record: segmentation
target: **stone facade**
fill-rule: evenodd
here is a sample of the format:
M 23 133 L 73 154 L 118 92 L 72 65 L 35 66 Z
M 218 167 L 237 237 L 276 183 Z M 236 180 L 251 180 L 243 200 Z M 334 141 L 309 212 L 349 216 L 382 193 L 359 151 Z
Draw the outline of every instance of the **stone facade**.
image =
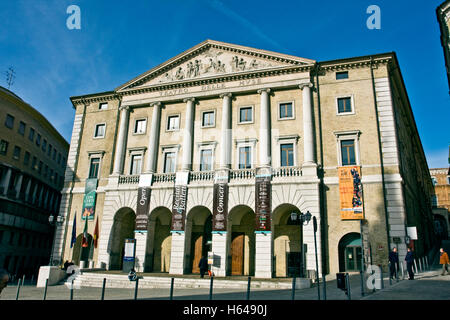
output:
M 405 231 L 411 224 L 407 217 L 428 217 L 432 211 L 408 212 L 404 189 L 405 177 L 401 167 L 401 153 L 417 154 L 414 160 L 419 168 L 426 168 L 426 162 L 394 53 L 323 62 L 214 41 L 207 40 L 119 87 L 113 91 L 71 98 L 76 114 L 69 158 L 70 171 L 66 175 L 64 204 L 60 212 L 68 223 L 59 230 L 59 241 L 54 253 L 62 260 L 75 259 L 70 244 L 73 217 L 81 212 L 85 186 L 93 157 L 100 160 L 95 218 L 100 224 L 99 243 L 89 258 L 99 267 L 119 268 L 124 238 L 136 238 L 136 270 L 180 274 L 196 272 L 198 258 L 211 250 L 214 255 L 213 272 L 220 276 L 231 274 L 250 275 L 260 278 L 286 277 L 302 269 L 302 275 L 314 277 L 317 257 L 319 273 L 336 274 L 342 267 L 340 241 L 349 234 L 363 234 L 365 262 L 386 265 L 388 250 L 395 245 L 391 238 L 396 237 L 401 256 L 406 252 Z M 360 166 L 364 191 L 364 220 L 341 220 L 338 169 L 343 166 L 341 140 L 354 140 L 355 165 Z M 227 188 L 225 225 L 214 224 L 219 214 L 214 207 L 214 185 L 225 182 Z M 150 189 L 149 207 L 143 230 L 135 224 L 138 188 Z M 399 122 L 409 122 L 413 141 L 404 151 L 399 146 Z M 291 212 L 310 214 L 316 219 L 318 228 L 314 234 L 312 220 L 301 225 L 293 223 Z M 424 255 L 431 245 L 432 239 L 421 237 L 418 241 L 423 248 L 419 254 Z M 343 113 L 340 105 L 342 97 L 351 102 L 351 109 Z M 94 137 L 98 124 L 106 127 L 103 137 Z M 186 198 L 174 194 L 174 187 L 186 189 Z M 265 178 L 268 195 L 256 190 Z M 431 182 L 428 172 L 422 170 L 420 179 Z M 175 227 L 174 218 L 183 215 L 182 224 Z M 82 233 L 83 222 L 77 221 L 77 234 Z M 89 221 L 88 230 L 92 235 L 95 224 Z M 343 79 L 337 79 L 336 73 L 348 72 Z M 423 187 L 420 191 L 430 198 Z
M 439 25 L 441 33 L 441 42 L 444 52 L 446 70 L 450 89 L 450 1 L 447 0 L 440 5 L 436 10 L 437 18 Z

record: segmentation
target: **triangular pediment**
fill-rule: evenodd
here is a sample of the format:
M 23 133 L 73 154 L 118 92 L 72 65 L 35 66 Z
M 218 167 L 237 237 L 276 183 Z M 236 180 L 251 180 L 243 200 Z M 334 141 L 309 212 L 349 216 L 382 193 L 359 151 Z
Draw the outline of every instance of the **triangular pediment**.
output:
M 123 91 L 129 89 L 136 89 L 161 85 L 190 81 L 199 80 L 231 74 L 235 74 L 266 70 L 271 70 L 294 66 L 311 65 L 316 62 L 313 60 L 257 49 L 224 43 L 210 40 L 206 40 L 198 45 L 139 76 L 116 89 L 116 91 Z

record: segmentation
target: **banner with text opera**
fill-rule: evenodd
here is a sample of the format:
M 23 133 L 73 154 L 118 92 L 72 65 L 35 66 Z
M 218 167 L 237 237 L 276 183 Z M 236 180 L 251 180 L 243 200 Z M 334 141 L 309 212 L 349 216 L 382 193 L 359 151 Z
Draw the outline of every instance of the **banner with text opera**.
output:
M 150 196 L 151 188 L 139 187 L 138 189 L 138 193 L 136 213 L 136 225 L 135 230 L 147 231 L 148 223 L 148 212 L 149 208 Z
M 352 166 L 350 167 L 339 167 L 338 170 L 339 185 L 340 203 L 341 219 L 344 220 L 364 219 L 362 188 L 360 172 L 360 166 Z

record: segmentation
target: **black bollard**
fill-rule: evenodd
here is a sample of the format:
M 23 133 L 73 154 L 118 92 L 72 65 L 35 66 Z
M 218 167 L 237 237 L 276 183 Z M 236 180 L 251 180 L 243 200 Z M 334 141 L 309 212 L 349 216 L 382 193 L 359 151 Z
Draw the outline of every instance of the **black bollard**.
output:
M 294 275 L 292 283 L 292 300 L 295 300 L 295 293 L 296 283 L 296 279 Z
M 173 300 L 173 296 L 174 284 L 174 278 L 171 278 L 171 282 L 170 293 L 170 298 L 168 299 Z
M 251 278 L 249 275 L 248 279 L 247 292 L 247 300 L 250 300 L 250 292 L 251 282 Z
M 326 300 L 326 277 L 324 273 L 322 274 L 323 282 L 323 299 Z
M 136 278 L 135 292 L 134 296 L 134 300 L 137 300 L 138 293 L 139 277 Z
M 212 300 L 213 290 L 213 281 L 214 277 L 212 276 L 211 276 L 210 281 L 210 289 L 209 296 L 209 300 Z
M 18 300 L 20 291 L 21 284 L 21 280 L 20 278 L 17 286 L 16 296 L 16 300 Z
M 74 284 L 74 280 L 73 278 L 71 282 L 70 295 L 70 300 L 73 300 L 73 290 Z
M 43 300 L 46 300 L 47 290 L 48 283 L 48 279 L 46 279 L 44 291 Z
M 104 300 L 105 290 L 106 282 L 106 278 L 103 278 L 103 283 L 102 287 L 101 300 Z
M 345 276 L 347 291 L 348 300 L 351 300 L 351 289 L 349 280 L 349 276 L 347 272 L 345 275 Z
M 361 296 L 364 296 L 365 295 L 364 288 L 364 274 L 362 270 L 360 272 L 361 292 Z
M 384 283 L 383 274 L 383 270 L 382 265 L 379 265 L 380 271 L 380 277 L 381 285 L 381 289 L 384 289 Z

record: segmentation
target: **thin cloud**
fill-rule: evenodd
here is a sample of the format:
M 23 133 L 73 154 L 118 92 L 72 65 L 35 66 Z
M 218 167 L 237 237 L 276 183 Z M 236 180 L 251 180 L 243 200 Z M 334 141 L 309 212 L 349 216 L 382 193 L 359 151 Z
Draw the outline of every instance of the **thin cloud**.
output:
M 429 152 L 426 152 L 426 156 L 429 169 L 430 168 L 446 168 L 450 165 L 448 164 L 449 150 L 447 146 L 446 148 L 438 150 L 434 150 Z

